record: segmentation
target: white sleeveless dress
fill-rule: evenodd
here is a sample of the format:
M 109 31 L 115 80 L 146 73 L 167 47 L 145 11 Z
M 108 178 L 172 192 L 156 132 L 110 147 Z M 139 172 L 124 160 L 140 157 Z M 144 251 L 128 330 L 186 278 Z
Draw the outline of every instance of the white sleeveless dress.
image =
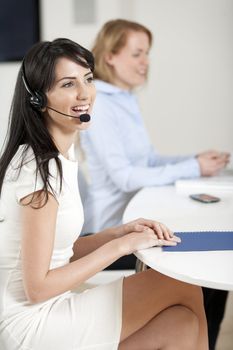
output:
M 78 293 L 70 291 L 40 303 L 30 304 L 25 295 L 22 278 L 21 257 L 21 221 L 19 200 L 33 192 L 42 188 L 42 182 L 39 176 L 35 177 L 35 163 L 32 150 L 28 150 L 26 159 L 18 177 L 18 166 L 22 158 L 22 151 L 25 146 L 21 146 L 9 167 L 4 181 L 1 199 L 1 215 L 5 218 L 0 223 L 0 350 L 82 350 L 86 349 L 101 350 L 110 350 L 118 348 L 121 329 L 122 315 L 122 278 L 115 282 Z M 80 232 L 83 224 L 83 211 L 79 193 L 77 178 L 78 167 L 77 162 L 71 161 L 59 155 L 63 169 L 63 186 L 60 194 L 55 160 L 50 161 L 49 168 L 51 175 L 51 183 L 55 196 L 59 203 L 54 247 L 50 265 L 50 269 L 65 265 L 73 254 L 72 247 Z

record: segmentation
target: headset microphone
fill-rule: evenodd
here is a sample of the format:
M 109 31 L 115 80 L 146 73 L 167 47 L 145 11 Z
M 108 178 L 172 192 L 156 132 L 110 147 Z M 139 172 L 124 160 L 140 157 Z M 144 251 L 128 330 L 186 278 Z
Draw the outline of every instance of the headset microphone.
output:
M 82 114 L 79 116 L 75 116 L 63 113 L 51 107 L 47 106 L 47 108 L 52 110 L 64 116 L 70 117 L 72 118 L 76 118 L 80 119 L 81 122 L 89 122 L 91 118 L 90 115 L 85 113 L 86 114 Z

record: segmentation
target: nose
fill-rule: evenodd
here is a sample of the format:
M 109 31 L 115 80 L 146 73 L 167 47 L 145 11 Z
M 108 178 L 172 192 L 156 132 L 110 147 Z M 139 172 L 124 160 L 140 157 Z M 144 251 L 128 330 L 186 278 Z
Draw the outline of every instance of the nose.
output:
M 85 84 L 84 82 L 83 84 L 79 84 L 77 88 L 77 93 L 76 98 L 80 100 L 84 100 L 88 99 L 89 95 L 88 88 Z
M 149 58 L 147 54 L 146 54 L 142 56 L 141 63 L 142 64 L 147 67 L 149 64 Z

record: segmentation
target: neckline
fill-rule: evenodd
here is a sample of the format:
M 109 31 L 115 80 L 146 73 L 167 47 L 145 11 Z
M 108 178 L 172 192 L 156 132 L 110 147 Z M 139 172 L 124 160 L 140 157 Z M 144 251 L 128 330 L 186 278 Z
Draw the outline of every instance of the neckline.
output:
M 68 153 L 68 158 L 63 155 L 62 153 L 59 153 L 59 157 L 63 159 L 65 161 L 71 163 L 77 164 L 78 160 L 78 158 L 76 156 L 75 152 L 75 148 L 74 144 L 72 144 L 67 153 Z

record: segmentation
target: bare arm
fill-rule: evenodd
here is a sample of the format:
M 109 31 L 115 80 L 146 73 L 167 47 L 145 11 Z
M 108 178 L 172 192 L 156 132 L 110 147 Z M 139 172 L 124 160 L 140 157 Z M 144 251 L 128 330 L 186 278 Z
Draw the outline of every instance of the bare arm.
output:
M 39 209 L 34 209 L 30 205 L 22 206 L 23 227 L 22 234 L 22 259 L 23 279 L 25 291 L 28 299 L 33 303 L 40 302 L 72 289 L 103 269 L 122 256 L 134 252 L 135 250 L 154 246 L 158 244 L 158 236 L 165 237 L 171 232 L 163 226 L 160 229 L 155 222 L 144 220 L 149 223 L 146 228 L 142 225 L 137 223 L 140 234 L 131 230 L 135 227 L 135 223 L 127 225 L 123 225 L 126 231 L 115 229 L 111 231 L 119 237 L 111 240 L 107 236 L 108 231 L 101 233 L 98 239 L 98 234 L 91 239 L 92 243 L 91 248 L 82 251 L 82 257 L 64 266 L 50 270 L 50 263 L 54 244 L 56 220 L 58 204 L 53 196 L 49 194 L 49 199 L 45 206 Z M 167 244 L 172 245 L 176 244 L 171 237 Z M 28 203 L 28 197 L 21 202 Z M 85 242 L 83 237 L 81 246 Z M 123 235 L 125 231 L 130 233 Z
M 117 230 L 114 228 L 110 228 L 100 232 L 97 234 L 92 234 L 85 236 L 80 237 L 76 240 L 74 244 L 73 249 L 74 254 L 70 260 L 71 262 L 81 258 L 82 257 L 92 252 L 98 248 L 111 241 L 115 239 L 120 237 L 121 236 L 117 234 Z
M 159 239 L 170 240 L 173 234 L 167 227 L 162 224 L 155 221 L 142 218 L 140 218 L 125 224 L 119 226 L 106 229 L 96 234 L 92 234 L 78 238 L 74 244 L 73 248 L 74 254 L 70 261 L 78 259 L 86 255 L 108 242 L 114 239 L 120 238 L 133 232 L 143 232 L 146 228 L 150 228 L 154 230 Z
M 43 301 L 69 290 L 86 280 L 97 272 L 103 269 L 120 257 L 122 254 L 118 240 L 114 240 L 105 244 L 91 253 L 80 259 L 64 266 L 50 270 L 49 268 L 53 249 L 55 234 L 55 229 L 58 204 L 53 196 L 49 194 L 49 199 L 46 205 L 39 209 L 33 209 L 30 205 L 22 206 L 23 227 L 22 238 L 22 258 L 23 278 L 25 291 L 28 298 L 32 303 Z M 21 202 L 28 203 L 28 197 Z

